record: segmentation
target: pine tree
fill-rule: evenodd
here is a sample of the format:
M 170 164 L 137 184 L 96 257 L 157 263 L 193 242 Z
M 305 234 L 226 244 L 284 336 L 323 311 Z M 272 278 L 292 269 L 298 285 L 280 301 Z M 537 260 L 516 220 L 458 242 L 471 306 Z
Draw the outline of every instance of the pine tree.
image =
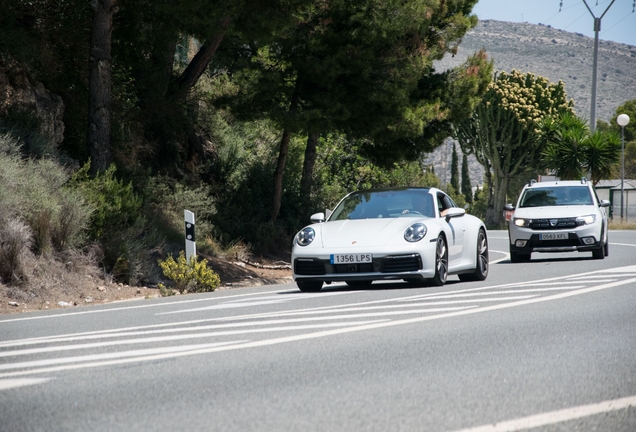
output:
M 458 155 L 454 144 L 453 142 L 452 150 L 451 173 L 451 178 L 450 183 L 453 188 L 456 192 L 460 192 L 459 177 L 459 168 Z
M 469 174 L 469 170 L 467 156 L 468 155 L 464 154 L 462 159 L 461 180 L 461 192 L 465 197 L 467 203 L 472 204 L 473 200 L 472 191 L 472 187 Z

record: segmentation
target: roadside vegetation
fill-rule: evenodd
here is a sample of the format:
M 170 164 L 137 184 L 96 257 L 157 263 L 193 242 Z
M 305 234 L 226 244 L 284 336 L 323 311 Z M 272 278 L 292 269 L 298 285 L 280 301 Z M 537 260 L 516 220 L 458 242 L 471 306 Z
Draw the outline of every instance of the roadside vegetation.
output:
M 562 84 L 519 72 L 493 74 L 493 64 L 484 51 L 475 52 L 455 69 L 437 71 L 432 63 L 456 52 L 464 34 L 478 23 L 471 11 L 477 0 L 454 0 L 435 4 L 422 0 L 409 0 L 398 4 L 380 0 L 339 0 L 326 3 L 313 0 L 294 0 L 282 2 L 186 1 L 173 5 L 153 2 L 18 0 L 0 5 L 0 69 L 9 83 L 48 89 L 63 99 L 64 138 L 58 143 L 48 134 L 47 116 L 13 101 L 0 105 L 0 283 L 12 298 L 38 297 L 40 291 L 73 283 L 74 276 L 135 285 L 168 284 L 163 292 L 213 290 L 219 285 L 214 270 L 197 261 L 192 274 L 181 262 L 184 208 L 195 213 L 198 252 L 211 257 L 244 256 L 286 257 L 293 234 L 308 222 L 310 214 L 333 207 L 349 190 L 390 186 L 442 186 L 460 206 L 497 227 L 504 200 L 531 174 L 553 167 L 539 157 L 560 136 L 561 112 L 571 108 Z M 454 149 L 451 183 L 443 186 L 432 168 L 421 165 L 422 156 L 454 134 L 462 146 Z M 465 155 L 474 153 L 487 170 L 485 186 L 472 192 Z M 112 25 L 112 34 L 100 35 L 95 32 L 102 25 Z M 615 169 L 614 159 L 606 159 L 602 169 Z M 458 172 L 459 149 L 463 150 L 463 172 Z M 612 134 L 613 125 L 604 125 L 601 134 Z M 488 131 L 475 129 L 483 117 Z M 521 155 L 527 146 L 532 157 Z

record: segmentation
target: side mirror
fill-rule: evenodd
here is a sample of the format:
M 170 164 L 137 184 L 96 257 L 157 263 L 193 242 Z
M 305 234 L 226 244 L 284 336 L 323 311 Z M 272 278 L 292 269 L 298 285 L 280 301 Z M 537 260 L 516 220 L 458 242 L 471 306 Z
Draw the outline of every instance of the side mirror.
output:
M 461 217 L 465 215 L 466 214 L 466 210 L 462 208 L 457 207 L 453 207 L 446 210 L 445 220 L 448 222 L 452 218 Z
M 610 201 L 606 200 L 600 200 L 599 206 L 602 207 L 610 207 L 611 204 Z
M 324 213 L 321 212 L 313 214 L 310 218 L 310 221 L 313 223 L 321 223 L 325 221 L 325 217 Z
M 515 209 L 515 208 L 511 203 L 510 205 L 509 203 L 504 205 L 504 210 L 509 211 L 514 211 Z

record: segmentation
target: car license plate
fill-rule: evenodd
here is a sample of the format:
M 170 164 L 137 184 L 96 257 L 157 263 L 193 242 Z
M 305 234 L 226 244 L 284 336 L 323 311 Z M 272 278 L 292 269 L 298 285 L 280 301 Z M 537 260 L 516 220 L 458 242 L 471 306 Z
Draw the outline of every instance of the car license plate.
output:
M 567 233 L 547 233 L 543 234 L 540 234 L 540 240 L 567 240 L 569 237 Z
M 360 263 L 372 263 L 372 254 L 330 254 L 330 264 L 339 264 Z

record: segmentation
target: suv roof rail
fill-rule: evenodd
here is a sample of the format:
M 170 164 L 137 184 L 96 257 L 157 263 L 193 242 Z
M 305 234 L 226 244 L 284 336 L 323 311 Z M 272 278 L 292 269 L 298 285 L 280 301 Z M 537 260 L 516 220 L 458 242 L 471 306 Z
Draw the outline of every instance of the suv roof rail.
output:
M 581 179 L 581 183 L 583 184 L 587 184 L 587 179 L 586 177 L 582 177 Z
M 532 179 L 531 179 L 528 184 L 529 186 L 533 186 L 537 181 L 538 180 Z

